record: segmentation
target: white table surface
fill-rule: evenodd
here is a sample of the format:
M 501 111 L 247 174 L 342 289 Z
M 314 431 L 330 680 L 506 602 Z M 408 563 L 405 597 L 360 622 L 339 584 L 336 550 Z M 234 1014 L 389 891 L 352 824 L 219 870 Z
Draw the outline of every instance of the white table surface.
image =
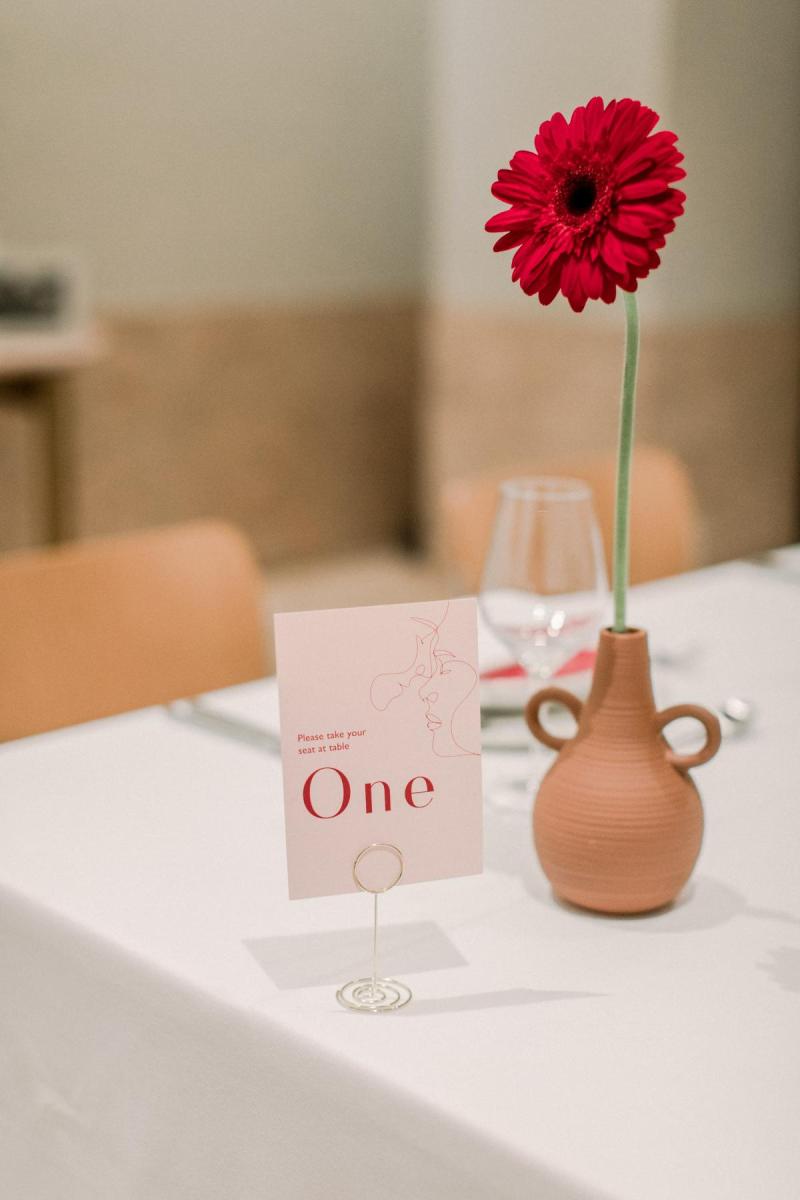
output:
M 695 774 L 706 809 L 706 838 L 693 882 L 672 910 L 637 920 L 594 917 L 555 904 L 532 852 L 528 818 L 487 813 L 485 875 L 394 890 L 383 902 L 384 968 L 410 983 L 416 999 L 401 1013 L 376 1018 L 346 1013 L 335 1004 L 334 986 L 368 969 L 370 902 L 361 895 L 288 903 L 279 762 L 266 752 L 174 721 L 161 710 L 149 710 L 6 745 L 0 751 L 0 1157 L 12 1200 L 212 1200 L 380 1197 L 665 1200 L 795 1200 L 800 1193 L 800 588 L 779 572 L 739 563 L 635 589 L 628 614 L 660 642 L 696 646 L 688 661 L 656 674 L 657 701 L 718 701 L 735 692 L 757 704 L 756 726 Z M 218 694 L 217 704 L 267 724 L 277 719 L 273 680 Z M 487 785 L 502 759 L 485 756 Z

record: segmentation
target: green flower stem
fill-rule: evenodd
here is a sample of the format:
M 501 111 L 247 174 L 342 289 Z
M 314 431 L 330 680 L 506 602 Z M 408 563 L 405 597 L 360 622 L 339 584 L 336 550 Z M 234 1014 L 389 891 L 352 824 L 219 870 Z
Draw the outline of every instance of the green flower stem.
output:
M 619 633 L 626 631 L 626 596 L 629 570 L 629 536 L 630 484 L 639 339 L 639 324 L 636 294 L 627 291 L 623 292 L 626 320 L 625 353 L 620 415 L 613 555 L 613 592 L 614 612 L 613 631 Z

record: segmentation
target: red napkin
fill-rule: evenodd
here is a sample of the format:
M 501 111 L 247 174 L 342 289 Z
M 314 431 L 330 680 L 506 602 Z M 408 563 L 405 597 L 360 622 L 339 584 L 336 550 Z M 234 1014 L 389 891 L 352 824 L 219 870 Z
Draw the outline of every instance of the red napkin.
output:
M 596 657 L 596 650 L 582 650 L 576 654 L 554 673 L 556 677 L 569 675 L 593 669 Z M 526 673 L 523 667 L 518 664 L 512 664 L 507 666 L 493 669 L 482 673 L 480 678 L 487 681 L 491 680 L 524 677 Z

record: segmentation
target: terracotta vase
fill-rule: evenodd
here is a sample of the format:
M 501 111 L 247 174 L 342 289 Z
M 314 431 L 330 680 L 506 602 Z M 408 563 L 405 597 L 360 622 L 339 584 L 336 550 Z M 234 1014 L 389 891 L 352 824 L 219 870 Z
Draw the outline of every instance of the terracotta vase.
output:
M 588 909 L 617 914 L 641 913 L 663 906 L 675 898 L 689 878 L 701 847 L 703 815 L 700 797 L 687 769 L 711 760 L 721 744 L 718 718 L 703 707 L 683 703 L 657 713 L 653 699 L 646 632 L 637 629 L 618 634 L 605 629 L 600 636 L 592 687 L 586 702 L 555 686 L 538 691 L 527 704 L 526 719 L 534 736 L 560 753 L 539 787 L 534 810 L 534 842 L 542 866 L 558 897 Z M 707 742 L 696 753 L 681 754 L 671 750 L 661 732 L 669 722 L 689 715 L 704 724 Z M 556 738 L 540 724 L 540 708 L 551 701 L 561 703 L 575 715 L 579 728 L 572 739 Z

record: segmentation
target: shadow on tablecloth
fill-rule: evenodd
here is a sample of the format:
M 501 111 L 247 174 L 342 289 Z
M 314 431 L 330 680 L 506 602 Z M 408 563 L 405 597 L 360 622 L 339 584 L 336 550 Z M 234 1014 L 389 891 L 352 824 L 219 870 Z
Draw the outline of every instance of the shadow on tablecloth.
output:
M 250 939 L 243 942 L 259 965 L 280 990 L 340 983 L 345 979 L 368 975 L 371 970 L 372 929 L 361 927 Z M 398 975 L 465 966 L 467 961 L 441 927 L 431 920 L 380 926 L 380 969 L 383 974 Z

